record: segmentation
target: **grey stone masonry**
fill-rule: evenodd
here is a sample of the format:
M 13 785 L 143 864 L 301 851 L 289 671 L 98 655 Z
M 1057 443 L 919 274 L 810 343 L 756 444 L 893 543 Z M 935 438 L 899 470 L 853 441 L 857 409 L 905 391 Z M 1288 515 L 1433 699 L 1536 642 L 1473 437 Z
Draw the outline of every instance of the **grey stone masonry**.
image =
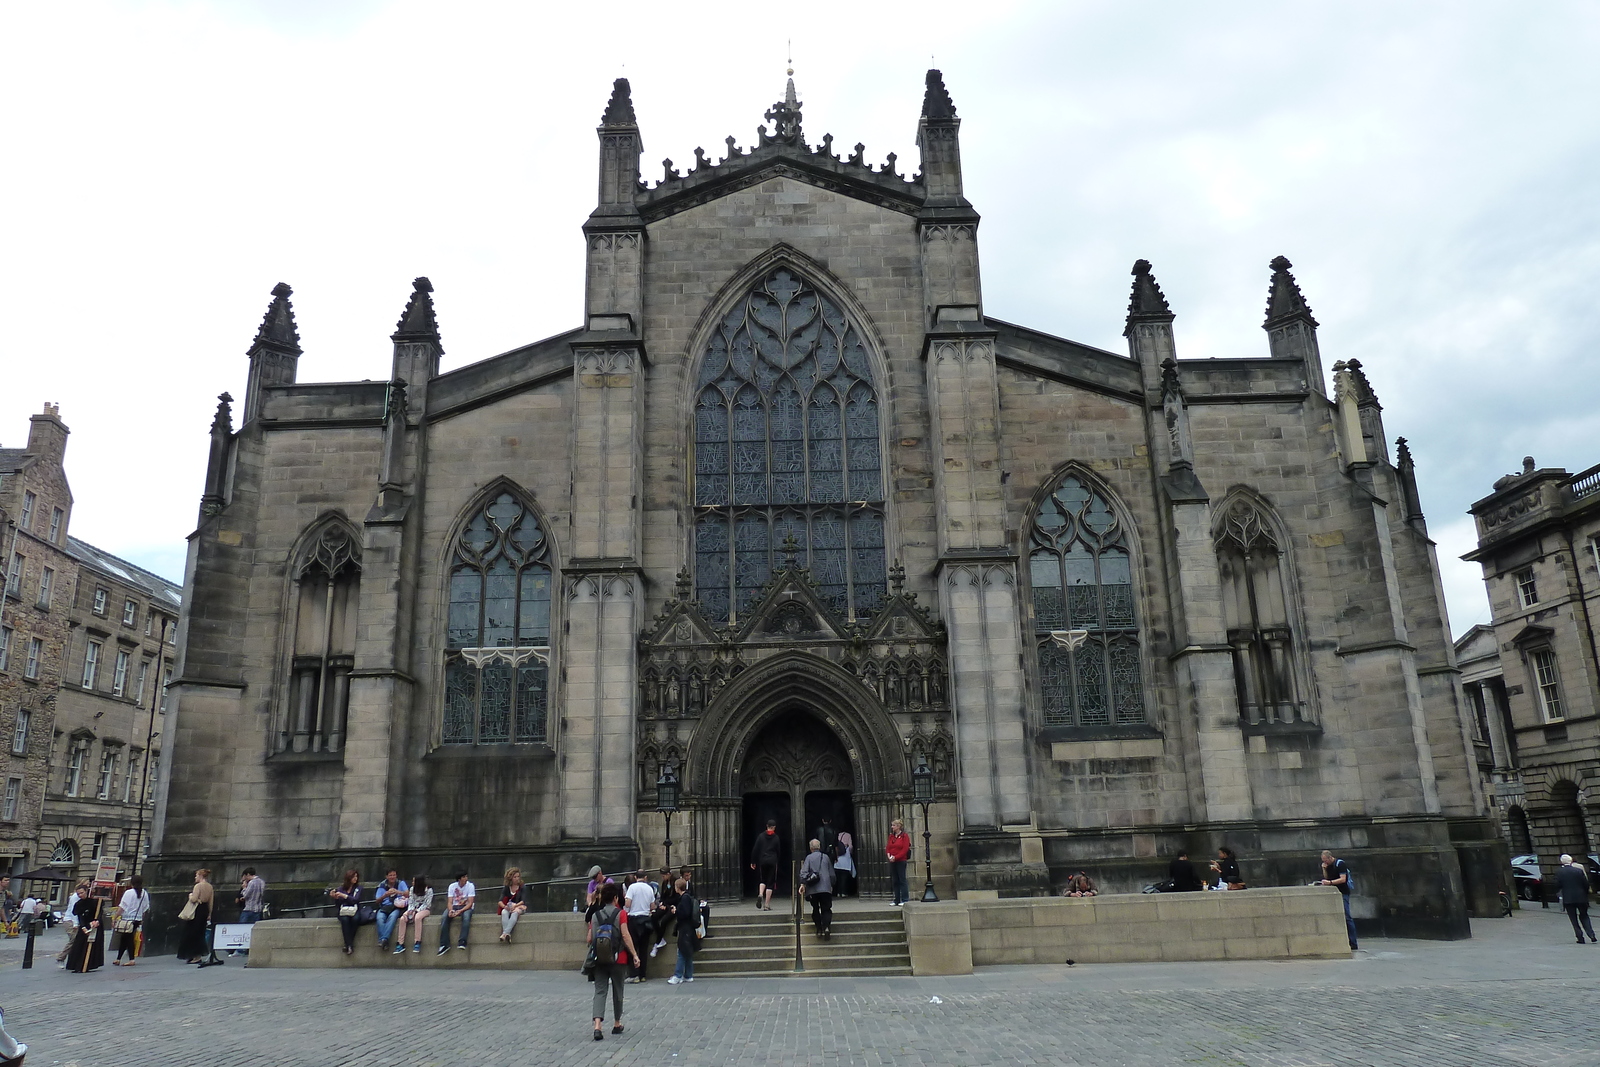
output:
M 1323 370 L 1314 317 L 1286 258 L 1270 263 L 1263 351 L 1225 359 L 1183 360 L 1173 310 L 1148 260 L 1134 263 L 1124 355 L 1054 337 L 984 313 L 976 211 L 965 195 L 957 104 L 938 71 L 928 72 L 917 128 L 920 169 L 807 133 L 792 79 L 750 143 L 641 171 L 643 140 L 628 81 L 617 79 L 598 126 L 596 198 L 583 222 L 585 296 L 572 330 L 446 372 L 430 283 L 413 282 L 383 381 L 310 383 L 286 285 L 276 287 L 254 345 L 241 426 L 218 415 L 191 554 L 156 882 L 175 894 L 203 864 L 227 882 L 248 862 L 292 900 L 315 900 L 347 866 L 444 876 L 466 865 L 481 888 L 519 865 L 540 906 L 566 908 L 588 870 L 688 862 L 709 893 L 754 892 L 751 849 L 769 819 L 782 827 L 779 881 L 807 837 L 849 832 L 863 892 L 890 891 L 889 825 L 904 820 L 940 894 L 1019 896 L 1051 892 L 1080 870 L 1114 893 L 1159 881 L 1180 848 L 1199 860 L 1228 845 L 1253 886 L 1304 884 L 1328 847 L 1360 871 L 1352 909 L 1365 929 L 1462 938 L 1504 883 L 1504 850 L 1488 811 L 1410 452 L 1391 457 L 1376 390 L 1356 359 Z

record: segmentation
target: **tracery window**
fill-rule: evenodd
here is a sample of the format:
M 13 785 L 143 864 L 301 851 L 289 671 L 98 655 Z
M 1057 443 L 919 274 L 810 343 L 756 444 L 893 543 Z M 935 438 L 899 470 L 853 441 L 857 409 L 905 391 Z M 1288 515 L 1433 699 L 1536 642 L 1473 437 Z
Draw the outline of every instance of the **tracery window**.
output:
M 468 521 L 455 546 L 450 580 L 443 733 L 444 744 L 540 743 L 546 739 L 552 570 L 548 539 L 532 509 L 510 492 L 501 492 Z
M 785 565 L 785 539 L 794 538 L 797 562 L 810 568 L 822 598 L 847 618 L 867 617 L 885 594 L 884 501 L 878 403 L 865 345 L 857 328 L 838 307 L 788 270 L 778 269 L 721 319 L 707 347 L 699 377 L 695 416 L 696 594 L 708 618 L 732 622 L 748 609 L 775 568 Z
M 1135 615 L 1129 534 L 1107 499 L 1077 476 L 1069 473 L 1039 506 L 1029 533 L 1030 571 L 1044 726 L 1107 727 L 1144 725 L 1146 719 L 1140 661 L 1139 630 Z
M 1227 639 L 1232 649 L 1236 685 L 1242 718 L 1247 724 L 1313 722 L 1309 704 L 1299 697 L 1294 658 L 1296 645 L 1286 594 L 1283 553 L 1266 517 L 1253 502 L 1239 499 L 1224 512 L 1215 540 L 1220 572 Z
M 359 545 L 349 527 L 340 521 L 329 521 L 308 540 L 296 568 L 294 641 L 291 664 L 290 706 L 284 730 L 280 733 L 279 748 L 298 752 L 339 752 L 344 738 L 349 699 L 349 679 L 353 666 L 361 565 Z

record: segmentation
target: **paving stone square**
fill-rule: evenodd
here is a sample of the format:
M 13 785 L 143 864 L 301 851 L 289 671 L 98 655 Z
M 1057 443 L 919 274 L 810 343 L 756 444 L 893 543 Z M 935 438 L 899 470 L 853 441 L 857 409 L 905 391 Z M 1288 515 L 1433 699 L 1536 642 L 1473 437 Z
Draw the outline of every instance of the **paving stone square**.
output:
M 660 981 L 627 987 L 623 1035 L 591 1041 L 587 1016 L 591 989 L 577 974 L 521 971 L 390 973 L 381 970 L 250 970 L 238 959 L 205 971 L 162 956 L 88 975 L 68 975 L 53 963 L 63 935 L 54 931 L 40 942 L 33 971 L 21 970 L 21 940 L 0 944 L 0 998 L 11 1033 L 30 1044 L 29 1067 L 230 1067 L 236 1065 L 487 1067 L 534 1064 L 646 1064 L 679 1067 L 801 1067 L 1048 1064 L 1057 1067 L 1412 1067 L 1593 1067 L 1600 1062 L 1594 979 L 1600 976 L 1600 946 L 1576 946 L 1560 911 L 1530 908 L 1509 919 L 1473 921 L 1474 939 L 1458 942 L 1369 940 L 1354 960 L 1223 964 L 1139 964 L 984 968 L 970 977 L 879 979 L 705 979 L 677 988 Z

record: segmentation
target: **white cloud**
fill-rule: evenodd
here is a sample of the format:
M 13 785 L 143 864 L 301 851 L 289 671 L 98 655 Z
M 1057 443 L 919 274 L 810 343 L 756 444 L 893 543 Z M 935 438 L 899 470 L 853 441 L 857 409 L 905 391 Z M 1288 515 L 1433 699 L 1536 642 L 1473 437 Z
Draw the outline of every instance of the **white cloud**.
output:
M 785 41 L 791 36 L 808 131 L 915 168 L 914 130 L 929 53 L 944 70 L 961 115 L 968 194 L 981 212 L 987 307 L 995 315 L 1119 351 L 1130 263 L 1148 257 L 1174 306 L 1183 357 L 1260 354 L 1268 259 L 1287 253 L 1320 321 L 1326 362 L 1358 355 L 1382 398 L 1389 433 L 1410 438 L 1433 528 L 1455 530 L 1466 507 L 1526 453 L 1576 471 L 1595 462 L 1600 202 L 1597 198 L 1600 9 L 1588 4 L 1364 3 L 1319 6 L 1051 3 L 877 5 L 814 3 L 781 19 L 741 4 L 702 4 L 667 17 L 658 3 L 559 7 L 507 3 L 88 3 L 6 7 L 0 89 L 9 101 L 0 282 L 7 323 L 0 360 L 0 441 L 15 445 L 43 400 L 59 401 L 74 432 L 69 455 L 78 535 L 171 572 L 195 516 L 214 394 L 242 395 L 244 352 L 276 281 L 295 285 L 306 381 L 384 376 L 390 333 L 416 274 L 433 278 L 450 367 L 574 326 L 581 293 L 579 225 L 593 203 L 596 124 L 614 76 L 632 79 L 652 180 L 665 156 L 683 166 L 697 145 L 718 157 L 730 132 L 744 145 L 782 88 Z

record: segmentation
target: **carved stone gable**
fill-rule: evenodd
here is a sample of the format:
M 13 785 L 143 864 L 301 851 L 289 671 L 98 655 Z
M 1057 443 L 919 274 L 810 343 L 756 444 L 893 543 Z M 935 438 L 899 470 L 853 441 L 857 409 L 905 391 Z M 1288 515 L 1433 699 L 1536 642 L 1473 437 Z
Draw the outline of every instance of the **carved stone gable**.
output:
M 808 640 L 838 640 L 849 636 L 848 627 L 817 596 L 808 572 L 798 568 L 786 568 L 776 576 L 742 621 L 733 637 L 738 641 L 792 640 L 803 637 Z

